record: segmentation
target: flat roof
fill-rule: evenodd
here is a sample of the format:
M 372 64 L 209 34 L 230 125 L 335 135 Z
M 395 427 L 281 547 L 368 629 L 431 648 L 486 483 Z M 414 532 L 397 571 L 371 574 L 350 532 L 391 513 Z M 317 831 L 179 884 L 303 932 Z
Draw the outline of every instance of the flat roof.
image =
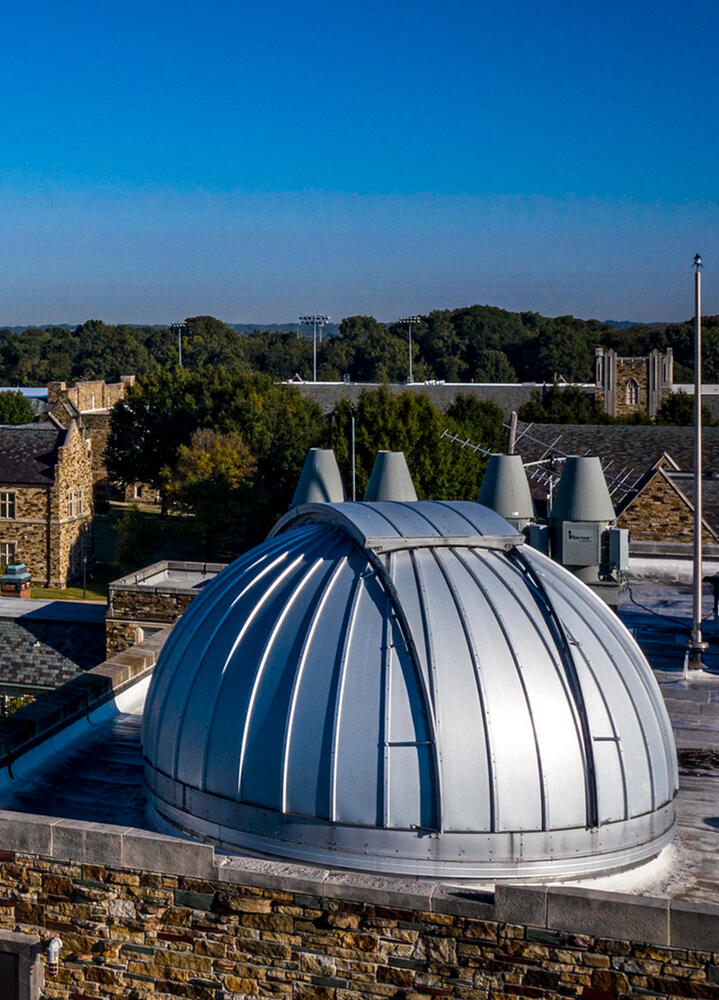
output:
M 113 581 L 110 585 L 110 590 L 131 588 L 150 589 L 164 591 L 199 591 L 225 568 L 225 564 L 219 563 L 188 562 L 163 560 Z
M 676 801 L 678 836 L 654 861 L 632 871 L 564 884 L 704 903 L 719 903 L 719 629 L 707 622 L 705 636 L 710 642 L 705 659 L 707 672 L 700 677 L 684 676 L 684 640 L 679 633 L 690 625 L 687 609 L 692 597 L 687 583 L 638 578 L 623 595 L 620 614 L 650 659 L 670 714 L 679 753 L 681 787 Z M 109 823 L 148 830 L 140 737 L 145 684 L 129 689 L 114 709 L 102 709 L 63 744 L 60 736 L 53 738 L 52 754 L 40 746 L 36 766 L 24 770 L 21 757 L 13 764 L 16 780 L 0 775 L 0 809 L 93 823 Z M 706 595 L 705 614 L 711 610 L 711 598 Z M 249 856 L 235 851 L 236 858 Z

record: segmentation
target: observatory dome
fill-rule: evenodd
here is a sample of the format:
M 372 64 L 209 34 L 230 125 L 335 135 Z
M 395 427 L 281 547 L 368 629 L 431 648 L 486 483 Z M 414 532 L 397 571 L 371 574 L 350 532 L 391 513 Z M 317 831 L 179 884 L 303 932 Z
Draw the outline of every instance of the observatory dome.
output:
M 172 631 L 156 669 L 144 714 L 143 746 L 149 807 L 178 829 L 224 845 L 313 862 L 373 871 L 451 878 L 551 877 L 591 873 L 640 863 L 656 854 L 672 837 L 677 773 L 674 740 L 661 695 L 644 656 L 619 620 L 581 581 L 533 548 L 500 516 L 477 503 L 389 502 L 304 505 L 286 514 L 266 541 L 234 562 L 202 591 Z

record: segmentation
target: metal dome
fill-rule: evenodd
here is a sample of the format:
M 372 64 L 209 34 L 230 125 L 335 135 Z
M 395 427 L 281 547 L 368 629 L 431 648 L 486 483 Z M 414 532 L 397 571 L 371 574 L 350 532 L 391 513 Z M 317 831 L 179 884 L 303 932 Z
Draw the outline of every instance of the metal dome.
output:
M 640 650 L 614 614 L 575 577 L 532 548 L 495 512 L 472 502 L 383 502 L 306 505 L 288 513 L 265 542 L 233 563 L 198 596 L 173 630 L 155 671 L 145 711 L 143 739 L 149 801 L 165 820 L 199 837 L 264 853 L 360 869 L 450 878 L 547 877 L 594 872 L 638 863 L 656 854 L 673 835 L 677 769 L 673 736 L 659 689 Z

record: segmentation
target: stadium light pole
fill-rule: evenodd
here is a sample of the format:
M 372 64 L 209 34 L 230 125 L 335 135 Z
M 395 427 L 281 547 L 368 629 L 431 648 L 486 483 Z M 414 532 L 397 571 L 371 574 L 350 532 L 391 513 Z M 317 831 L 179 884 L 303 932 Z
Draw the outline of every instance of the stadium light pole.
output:
M 701 331 L 701 280 L 702 260 L 701 255 L 697 253 L 693 261 L 695 298 L 694 383 L 694 485 L 695 489 L 694 504 L 693 575 L 693 600 L 692 631 L 688 646 L 688 664 L 691 669 L 703 669 L 702 654 L 706 647 L 706 643 L 702 641 L 701 623 L 702 619 L 702 441 L 702 354 Z
M 322 329 L 330 320 L 330 316 L 323 314 L 315 314 L 306 316 L 300 316 L 299 321 L 300 325 L 307 326 L 311 325 L 313 329 L 313 382 L 317 382 L 317 329 L 320 328 L 320 337 Z
M 412 324 L 417 325 L 421 322 L 421 317 L 417 315 L 402 317 L 398 320 L 399 323 L 407 326 L 408 332 L 408 384 L 413 383 L 413 370 L 412 347 Z
M 178 339 L 178 351 L 179 367 L 182 367 L 182 332 L 187 328 L 187 324 L 183 321 L 177 321 L 170 324 L 170 329 L 177 331 Z

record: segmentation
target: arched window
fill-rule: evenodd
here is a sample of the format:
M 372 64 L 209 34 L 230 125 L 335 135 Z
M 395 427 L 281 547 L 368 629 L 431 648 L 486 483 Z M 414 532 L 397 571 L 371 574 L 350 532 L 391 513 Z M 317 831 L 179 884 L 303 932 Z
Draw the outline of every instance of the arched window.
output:
M 639 406 L 639 385 L 636 379 L 630 378 L 627 383 L 626 388 L 626 404 L 629 406 Z

